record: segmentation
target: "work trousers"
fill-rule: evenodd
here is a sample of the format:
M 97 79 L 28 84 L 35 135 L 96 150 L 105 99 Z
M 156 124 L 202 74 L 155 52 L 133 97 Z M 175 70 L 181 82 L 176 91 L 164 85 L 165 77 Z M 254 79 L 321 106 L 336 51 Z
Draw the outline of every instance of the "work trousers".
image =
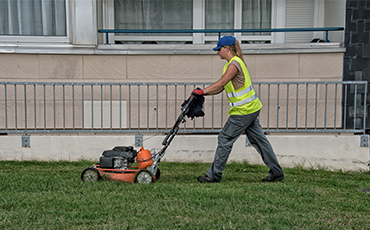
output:
M 233 145 L 236 140 L 245 132 L 250 142 L 256 149 L 261 156 L 263 161 L 269 169 L 269 175 L 273 177 L 282 176 L 283 172 L 279 164 L 275 154 L 271 145 L 264 133 L 258 119 L 259 111 L 255 112 L 256 113 L 245 115 L 231 115 L 228 119 L 218 136 L 218 146 L 216 150 L 214 160 L 210 168 L 207 173 L 207 176 L 211 179 L 215 181 L 221 181 L 223 171 L 225 167 Z

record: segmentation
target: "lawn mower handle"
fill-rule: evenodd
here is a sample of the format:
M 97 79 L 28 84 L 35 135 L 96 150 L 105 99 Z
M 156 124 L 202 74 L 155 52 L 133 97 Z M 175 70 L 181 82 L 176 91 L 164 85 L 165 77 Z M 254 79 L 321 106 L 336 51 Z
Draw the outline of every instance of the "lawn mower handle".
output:
M 181 113 L 177 119 L 175 124 L 170 131 L 166 136 L 162 143 L 163 147 L 161 149 L 157 154 L 157 156 L 154 161 L 154 162 L 148 169 L 155 175 L 158 168 L 158 164 L 164 155 L 166 150 L 179 130 L 179 126 L 181 122 L 185 122 L 185 116 L 189 109 L 189 107 L 191 103 L 196 97 L 195 95 L 191 95 L 188 99 L 186 104 L 181 108 Z
M 185 122 L 185 116 L 189 109 L 189 106 L 196 96 L 192 95 L 191 95 L 188 100 L 188 101 L 181 109 L 181 113 L 175 123 L 175 124 L 165 138 L 162 143 L 162 145 L 168 146 L 176 134 L 178 132 L 180 123 Z

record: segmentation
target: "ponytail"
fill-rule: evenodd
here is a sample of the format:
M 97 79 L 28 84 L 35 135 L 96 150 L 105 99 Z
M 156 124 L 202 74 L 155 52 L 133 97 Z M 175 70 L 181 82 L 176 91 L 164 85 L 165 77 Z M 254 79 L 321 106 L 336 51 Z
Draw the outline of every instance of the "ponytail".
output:
M 243 56 L 243 53 L 239 44 L 238 40 L 235 40 L 235 45 L 228 46 L 230 47 L 230 51 L 235 55 L 237 56 L 245 63 Z

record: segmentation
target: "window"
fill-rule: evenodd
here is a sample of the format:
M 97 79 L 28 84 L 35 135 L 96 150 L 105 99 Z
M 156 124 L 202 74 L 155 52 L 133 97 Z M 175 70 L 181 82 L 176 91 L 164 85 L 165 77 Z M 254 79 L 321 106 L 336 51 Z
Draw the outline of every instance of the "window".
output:
M 234 0 L 205 0 L 205 29 L 234 29 Z
M 155 0 L 157 1 L 149 0 L 117 0 L 114 2 L 115 14 L 115 29 L 192 29 L 192 0 L 184 0 L 180 1 L 168 0 Z M 167 36 L 173 36 L 180 35 L 182 34 L 164 34 Z M 133 34 L 123 34 L 127 36 L 135 35 Z M 143 34 L 136 34 L 137 35 L 145 35 Z
M 30 38 L 29 36 L 35 37 L 54 36 L 67 37 L 66 8 L 66 0 L 26 0 L 28 1 L 20 0 L 0 0 L 0 32 L 1 40 L 12 38 L 14 42 L 16 36 L 21 41 L 23 36 L 28 38 L 27 42 Z
M 272 5 L 271 4 L 271 0 L 243 0 L 242 3 L 242 29 L 271 29 L 271 9 Z M 260 33 L 253 33 L 253 35 L 270 35 L 270 33 L 268 32 L 264 32 Z M 248 35 L 245 33 L 243 33 L 243 35 Z
M 272 0 L 184 0 L 180 1 L 176 0 L 114 0 L 114 3 L 106 0 L 105 7 L 105 17 L 104 28 L 125 29 L 252 29 L 271 28 L 272 22 Z M 118 33 L 114 35 L 110 35 L 110 40 L 120 44 L 137 43 L 157 43 L 170 42 L 183 44 L 188 43 L 200 44 L 217 42 L 218 38 L 218 34 L 213 33 L 199 34 L 179 33 L 157 34 L 139 34 L 137 33 L 127 34 Z M 234 35 L 240 40 L 247 42 L 260 42 L 271 41 L 271 37 L 270 33 L 224 33 L 221 35 Z
M 205 29 L 271 29 L 271 9 L 272 5 L 271 0 L 230 0 L 226 1 L 220 0 L 205 0 Z M 235 36 L 244 43 L 253 43 L 270 42 L 271 38 L 270 33 L 262 33 L 237 33 L 236 34 L 230 33 L 223 33 L 223 35 L 233 35 Z M 205 41 L 217 41 L 217 37 L 207 37 L 211 34 L 206 34 Z M 262 35 L 268 35 L 266 36 L 260 36 Z
M 204 0 L 102 0 L 103 17 L 102 24 L 103 29 L 224 29 L 254 29 L 322 27 L 329 26 L 335 27 L 343 25 L 342 23 L 334 23 L 324 24 L 325 19 L 330 18 L 335 13 L 335 17 L 343 18 L 343 12 L 335 11 L 336 8 L 325 6 L 339 5 L 344 3 L 329 2 L 320 0 Z M 127 34 L 109 34 L 109 40 L 124 44 L 133 43 L 177 43 L 181 44 L 188 43 L 199 44 L 216 43 L 218 39 L 218 33 L 192 33 L 142 34 L 135 33 Z M 273 33 L 267 32 L 247 32 L 225 33 L 220 35 L 233 35 L 243 43 L 306 43 L 317 37 L 323 37 L 323 32 L 307 32 L 291 33 L 277 32 Z M 327 11 L 333 13 L 325 15 Z

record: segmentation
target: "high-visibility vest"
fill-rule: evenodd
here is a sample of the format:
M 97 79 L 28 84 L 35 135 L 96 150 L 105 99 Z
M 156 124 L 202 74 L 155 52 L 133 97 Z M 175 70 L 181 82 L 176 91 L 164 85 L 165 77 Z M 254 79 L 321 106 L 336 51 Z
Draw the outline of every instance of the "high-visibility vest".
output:
M 242 88 L 235 90 L 231 80 L 224 86 L 228 99 L 229 104 L 230 106 L 229 115 L 244 115 L 251 114 L 260 110 L 262 106 L 261 102 L 258 98 L 253 88 L 249 73 L 243 61 L 239 57 L 235 56 L 224 66 L 223 73 L 224 75 L 228 66 L 233 60 L 237 61 L 240 65 L 243 71 L 245 80 Z

